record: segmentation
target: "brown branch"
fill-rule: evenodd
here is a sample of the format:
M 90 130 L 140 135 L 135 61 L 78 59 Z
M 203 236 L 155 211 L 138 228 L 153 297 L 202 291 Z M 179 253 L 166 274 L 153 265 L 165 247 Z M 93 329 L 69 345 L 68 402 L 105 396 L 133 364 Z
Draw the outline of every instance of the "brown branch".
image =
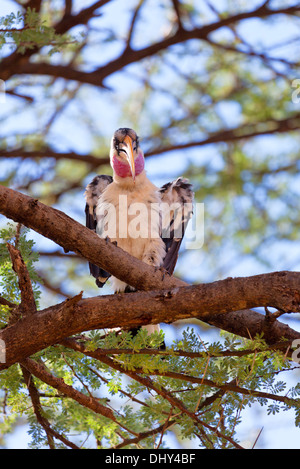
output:
M 71 15 L 67 9 L 64 15 L 62 18 L 54 27 L 56 34 L 63 34 L 75 26 L 81 24 L 87 24 L 90 19 L 94 16 L 95 11 L 112 0 L 100 0 L 81 10 L 75 15 Z M 4 58 L 1 63 L 1 77 L 3 80 L 7 80 L 15 74 L 19 74 L 19 71 L 22 65 L 28 64 L 31 57 L 39 51 L 39 46 L 35 44 L 35 47 L 31 49 L 27 49 L 24 54 L 19 54 L 16 50 L 10 55 Z M 39 12 L 41 7 L 42 1 L 40 0 L 30 0 L 24 7 L 29 7 Z
M 183 29 L 183 25 L 181 17 L 180 4 L 179 0 L 172 0 L 173 7 L 175 12 L 178 25 L 178 27 L 179 29 Z
M 295 131 L 300 129 L 300 114 L 296 113 L 283 119 L 269 119 L 269 120 L 246 124 L 229 130 L 222 130 L 210 134 L 205 138 L 201 140 L 192 141 L 182 144 L 171 144 L 151 149 L 144 154 L 146 158 L 177 150 L 183 150 L 191 148 L 219 143 L 237 141 L 265 135 Z M 109 165 L 110 161 L 108 157 L 98 157 L 91 154 L 81 154 L 74 152 L 57 152 L 49 147 L 42 150 L 36 150 L 30 151 L 23 148 L 8 150 L 0 150 L 0 158 L 12 158 L 16 157 L 24 159 L 31 158 L 53 158 L 57 160 L 68 159 L 76 161 L 82 161 L 89 164 L 92 168 L 96 168 L 102 165 Z
M 231 52 L 247 56 L 248 57 L 254 57 L 260 59 L 266 63 L 274 61 L 276 62 L 280 62 L 285 65 L 292 67 L 298 67 L 300 62 L 293 62 L 286 59 L 282 57 L 275 57 L 269 56 L 263 53 L 257 52 L 251 48 L 250 50 L 245 50 L 236 48 L 232 45 L 220 43 L 207 38 L 207 42 L 213 47 L 222 49 L 227 52 Z M 250 48 L 249 44 L 245 44 L 249 47 Z
M 207 357 L 212 358 L 228 357 L 228 356 L 232 357 L 239 356 L 239 357 L 255 353 L 256 352 L 252 349 L 236 351 L 226 350 L 215 353 L 205 352 L 190 352 L 178 349 L 179 350 L 170 350 L 150 349 L 146 348 L 138 350 L 130 349 L 110 348 L 112 349 L 100 348 L 97 349 L 97 353 L 104 356 L 111 355 L 150 355 L 171 356 L 181 357 L 196 358 L 203 358 Z M 84 342 L 88 347 L 88 339 Z M 263 352 L 265 350 L 259 350 L 259 352 Z
M 88 7 L 84 8 L 74 15 L 70 14 L 70 11 L 66 10 L 64 15 L 60 21 L 54 26 L 56 34 L 63 34 L 67 32 L 72 28 L 80 24 L 87 24 L 90 19 L 95 15 L 95 11 L 104 6 L 112 0 L 98 0 Z
M 229 350 L 224 350 L 214 353 L 207 351 L 192 352 L 179 349 L 174 349 L 166 350 L 143 348 L 139 350 L 118 348 L 97 348 L 95 351 L 98 356 L 117 355 L 150 355 L 171 356 L 193 358 L 205 358 L 236 357 L 241 357 L 258 353 L 262 353 L 277 350 L 281 350 L 285 353 L 289 346 L 285 341 L 280 341 L 280 342 L 272 344 L 272 346 L 266 348 L 264 347 L 257 349 Z M 79 339 L 80 343 L 88 350 L 90 339 L 83 336 L 73 337 Z M 67 346 L 68 340 L 70 339 L 64 339 L 64 345 Z
M 159 433 L 164 432 L 172 426 L 176 424 L 176 421 L 172 420 L 173 419 L 168 418 L 165 423 L 153 429 L 144 432 L 140 432 L 135 438 L 127 439 L 126 439 L 121 443 L 115 446 L 113 449 L 120 449 L 129 445 L 137 444 L 138 443 L 142 440 L 148 438 L 149 436 L 153 436 Z
M 24 8 L 28 8 L 35 9 L 35 11 L 40 11 L 42 0 L 29 0 L 26 4 L 22 5 Z
M 196 426 L 203 427 L 214 432 L 218 436 L 233 444 L 237 448 L 244 449 L 239 445 L 231 438 L 225 435 L 220 432 L 214 427 L 199 419 L 193 412 L 186 408 L 183 402 L 178 399 L 170 394 L 164 387 L 160 385 L 156 385 L 148 376 L 142 376 L 137 372 L 125 369 L 124 367 L 110 358 L 101 356 L 102 357 L 95 357 L 99 359 L 98 360 L 104 363 L 114 369 L 124 374 L 143 385 L 148 389 L 152 389 L 155 393 L 161 396 L 169 402 L 172 407 L 178 408 L 181 412 L 185 414 L 193 421 Z M 70 347 L 72 341 L 72 348 L 83 353 L 92 357 L 96 356 L 93 352 L 89 352 L 85 353 L 80 344 L 70 338 L 68 341 Z
M 23 99 L 28 102 L 31 103 L 35 102 L 34 101 L 34 98 L 30 96 L 18 93 L 13 90 L 6 90 L 5 93 L 11 96 Z
M 117 420 L 112 410 L 108 407 L 101 404 L 97 398 L 95 398 L 90 394 L 88 396 L 77 390 L 64 382 L 63 378 L 58 378 L 51 374 L 42 363 L 38 363 L 30 358 L 26 358 L 22 363 L 22 366 L 26 368 L 28 372 L 35 376 L 50 386 L 56 389 L 61 393 L 76 401 L 82 406 L 92 410 L 94 412 L 103 416 L 117 424 L 128 432 L 136 436 L 137 434 L 129 429 L 127 427 Z
M 29 58 L 37 50 L 27 52 L 25 60 L 23 55 L 21 60 L 13 54 L 2 61 L 1 67 L 2 79 L 6 80 L 16 74 L 29 74 L 48 75 L 91 84 L 97 86 L 103 86 L 104 79 L 128 65 L 143 60 L 169 48 L 170 46 L 193 39 L 199 39 L 206 40 L 209 34 L 219 29 L 241 21 L 252 18 L 261 18 L 270 17 L 281 14 L 292 15 L 299 13 L 300 9 L 299 5 L 277 9 L 278 10 L 271 9 L 265 4 L 254 10 L 239 13 L 219 20 L 201 27 L 188 30 L 180 28 L 173 34 L 156 43 L 150 45 L 142 49 L 136 50 L 128 48 L 116 59 L 101 67 L 92 72 L 86 72 L 74 69 L 68 66 L 54 65 L 46 63 L 29 62 Z M 67 15 L 62 18 L 61 22 L 57 24 L 55 28 L 57 33 L 64 33 L 77 24 L 86 24 L 93 15 L 96 5 L 98 9 L 103 4 L 110 0 L 103 0 L 98 2 L 75 15 Z
M 7 306 L 10 308 L 13 308 L 17 305 L 4 298 L 0 296 L 0 305 Z
M 73 0 L 65 0 L 65 9 L 64 16 L 71 15 L 72 13 L 72 6 Z
M 226 299 L 238 291 L 243 290 L 246 300 L 251 291 L 255 298 L 254 288 L 258 288 L 258 297 L 250 301 L 254 302 L 277 302 L 284 290 L 286 296 L 286 305 L 290 305 L 291 295 L 300 290 L 300 273 L 285 273 L 285 279 L 278 273 L 246 278 L 240 278 L 216 282 L 211 284 L 178 288 L 175 293 L 171 295 L 156 291 L 104 296 L 93 298 L 81 299 L 81 295 L 27 317 L 10 326 L 3 329 L 0 333 L 0 337 L 6 345 L 6 363 L 0 365 L 1 370 L 18 361 L 62 340 L 67 337 L 87 330 L 120 327 L 125 329 L 158 322 L 170 323 L 180 319 L 193 317 L 216 324 L 220 317 L 224 318 L 222 328 L 246 337 L 264 333 L 264 339 L 272 346 L 276 347 L 283 336 L 286 340 L 286 349 L 293 340 L 300 337 L 300 333 L 292 329 L 276 320 L 270 325 L 264 316 L 251 310 L 230 312 L 234 305 L 232 299 L 230 304 L 225 309 Z M 260 297 L 260 291 L 264 290 L 264 284 L 268 291 L 267 296 Z M 234 327 L 230 318 L 234 316 Z M 222 314 L 217 315 L 222 309 Z M 236 303 L 240 301 L 238 296 Z
M 201 377 L 197 377 L 182 373 L 177 373 L 177 372 L 153 370 L 149 373 L 150 375 L 170 377 L 170 378 L 185 381 L 210 387 L 217 388 L 224 393 L 227 392 L 233 392 L 241 394 L 248 396 L 258 397 L 284 403 L 288 405 L 296 407 L 299 406 L 300 399 L 295 399 L 284 396 L 278 395 L 271 393 L 249 389 L 239 386 L 233 381 L 226 383 L 217 383 L 209 379 Z M 143 373 L 143 369 L 135 369 L 135 373 Z
M 60 211 L 47 206 L 41 203 L 37 200 L 0 185 L 0 213 L 16 221 L 21 223 L 48 238 L 53 240 L 57 244 L 64 248 L 65 251 L 72 251 L 96 265 L 98 265 L 108 271 L 116 277 L 141 290 L 148 290 L 156 288 L 172 288 L 178 286 L 185 285 L 185 283 L 173 277 L 166 275 L 163 280 L 162 275 L 160 271 L 131 256 L 124 251 L 113 244 L 101 238 L 90 230 Z
M 39 255 L 48 258 L 57 257 L 67 259 L 69 258 L 74 260 L 74 259 L 82 261 L 83 259 L 77 255 L 70 253 L 72 254 L 65 253 L 59 250 L 55 250 L 57 251 L 39 251 Z
M 153 149 L 147 153 L 147 156 L 152 156 L 176 150 L 182 150 L 195 147 L 224 142 L 229 142 L 252 138 L 264 135 L 288 132 L 294 131 L 300 128 L 300 114 L 298 113 L 280 120 L 270 120 L 247 124 L 228 130 L 222 130 L 211 134 L 207 137 L 201 140 L 188 142 L 184 144 L 170 145 L 163 147 Z
M 40 312 L 32 318 L 28 317 L 1 331 L 1 336 L 7 347 L 7 363 L 0 366 L 4 368 L 72 334 L 92 329 L 116 327 L 130 328 L 151 323 L 166 322 L 173 322 L 180 319 L 194 317 L 220 328 L 248 338 L 263 333 L 267 343 L 272 345 L 278 342 L 283 336 L 289 341 L 299 338 L 300 334 L 279 321 L 266 321 L 264 315 L 248 309 L 260 306 L 272 306 L 287 311 L 299 311 L 299 301 L 300 295 L 299 272 L 278 272 L 246 278 L 228 279 L 210 284 L 195 286 L 189 286 L 174 277 L 166 276 L 162 278 L 160 272 L 131 256 L 116 246 L 101 239 L 94 233 L 58 210 L 48 207 L 29 197 L 7 188 L 0 186 L 0 212 L 9 217 L 31 228 L 59 244 L 66 250 L 72 250 L 93 263 L 101 267 L 140 290 L 156 290 L 149 292 L 139 292 L 113 296 L 111 295 L 81 300 L 80 295 L 74 301 L 70 300 Z M 27 339 L 30 330 L 30 340 Z
M 74 152 L 57 152 L 50 148 L 45 148 L 42 150 L 27 150 L 23 148 L 16 148 L 18 149 L 6 150 L 0 150 L 0 157 L 3 158 L 15 158 L 15 157 L 24 159 L 31 158 L 53 158 L 57 160 L 66 159 L 77 161 L 83 161 L 90 165 L 91 167 L 95 168 L 101 165 L 106 165 L 110 163 L 109 158 L 102 158 L 94 156 L 90 154 L 81 154 Z
M 33 378 L 30 372 L 21 364 L 21 368 L 25 383 L 28 389 L 29 395 L 31 399 L 33 407 L 34 412 L 36 416 L 38 422 L 42 427 L 45 431 L 47 436 L 49 446 L 51 449 L 55 449 L 55 446 L 53 436 L 61 441 L 67 446 L 73 449 L 79 449 L 79 447 L 51 428 L 49 421 L 43 416 L 43 412 L 42 407 L 40 400 L 40 395 L 34 383 Z
M 15 272 L 17 273 L 21 295 L 21 299 L 20 312 L 24 315 L 29 315 L 37 312 L 31 281 L 26 265 L 19 250 L 9 243 L 7 243 L 7 247 L 12 261 L 12 265 Z
M 127 38 L 126 45 L 126 50 L 129 49 L 131 49 L 131 43 L 133 35 L 136 22 L 139 15 L 140 10 L 143 5 L 144 1 L 145 0 L 139 0 L 139 1 L 133 13 L 133 14 Z
M 211 407 L 213 403 L 217 400 L 222 398 L 225 395 L 226 391 L 220 389 L 213 394 L 205 398 L 201 404 L 199 404 L 198 408 L 198 412 L 207 407 Z M 229 380 L 229 384 L 236 384 L 236 378 L 235 378 L 230 381 Z
M 117 421 L 111 409 L 103 405 L 96 399 L 86 395 L 75 389 L 71 385 L 66 384 L 62 378 L 58 378 L 51 374 L 45 367 L 42 363 L 38 363 L 31 359 L 27 358 L 21 363 L 30 373 L 38 378 L 50 386 L 56 389 L 61 393 L 69 397 L 77 402 L 81 405 L 85 407 L 90 409 L 96 413 L 101 415 L 115 422 Z
M 298 406 L 300 400 L 287 397 L 266 392 L 253 390 L 242 387 L 238 385 L 235 379 L 226 383 L 217 383 L 204 377 L 198 377 L 178 372 L 154 370 L 149 373 L 158 376 L 163 376 L 198 384 L 215 388 L 218 388 L 222 393 L 230 391 L 245 395 L 259 397 L 285 403 L 294 406 Z M 86 355 L 101 361 L 103 356 L 101 348 L 90 352 L 82 343 L 79 343 L 73 339 L 69 338 L 62 341 L 61 344 L 81 352 Z M 133 373 L 143 374 L 143 369 L 136 368 Z

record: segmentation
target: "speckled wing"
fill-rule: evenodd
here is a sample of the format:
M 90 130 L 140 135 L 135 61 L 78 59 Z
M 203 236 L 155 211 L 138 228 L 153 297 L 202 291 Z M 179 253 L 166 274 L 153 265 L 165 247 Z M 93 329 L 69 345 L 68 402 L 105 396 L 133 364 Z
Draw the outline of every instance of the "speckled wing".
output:
M 95 211 L 98 199 L 109 184 L 112 183 L 113 179 L 111 176 L 105 175 L 98 175 L 87 185 L 85 193 L 86 204 L 85 208 L 86 218 L 86 226 L 90 229 L 96 232 L 97 224 L 96 214 Z M 110 274 L 104 270 L 93 264 L 89 263 L 90 274 L 95 277 L 97 286 L 101 288 L 105 284 L 107 280 L 110 276 Z
M 186 228 L 189 221 L 192 216 L 193 210 L 193 204 L 194 194 L 192 190 L 192 186 L 186 178 L 178 178 L 177 180 L 163 185 L 160 189 L 160 193 L 162 205 L 162 238 L 165 244 L 166 250 L 166 255 L 163 262 L 163 266 L 171 276 L 172 275 L 177 262 L 179 251 Z

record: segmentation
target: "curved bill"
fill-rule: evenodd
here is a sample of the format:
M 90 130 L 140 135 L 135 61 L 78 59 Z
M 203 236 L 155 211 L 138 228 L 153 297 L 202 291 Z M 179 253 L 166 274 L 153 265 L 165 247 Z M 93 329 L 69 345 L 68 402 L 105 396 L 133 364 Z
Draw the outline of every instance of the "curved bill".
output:
M 134 182 L 135 180 L 135 163 L 133 151 L 132 141 L 131 137 L 127 135 L 124 139 L 123 142 L 123 144 L 125 144 L 127 148 L 126 149 L 127 160 L 129 164 L 133 180 Z

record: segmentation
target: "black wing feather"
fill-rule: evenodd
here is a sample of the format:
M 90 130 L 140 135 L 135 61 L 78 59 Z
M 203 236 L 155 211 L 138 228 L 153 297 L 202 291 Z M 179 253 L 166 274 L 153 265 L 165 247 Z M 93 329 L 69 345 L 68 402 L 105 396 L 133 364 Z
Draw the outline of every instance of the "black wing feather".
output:
M 162 202 L 166 203 L 170 206 L 174 205 L 176 207 L 170 220 L 169 227 L 163 226 L 162 234 L 162 238 L 165 244 L 166 252 L 162 267 L 171 275 L 173 274 L 177 261 L 181 244 L 188 222 L 192 215 L 192 206 L 194 194 L 192 190 L 192 186 L 187 179 L 179 178 L 172 183 L 168 183 L 161 187 L 160 192 Z M 164 232 L 167 228 L 167 236 L 164 236 Z
M 112 177 L 107 175 L 97 175 L 88 185 L 85 192 L 86 204 L 85 208 L 86 220 L 86 226 L 91 230 L 96 232 L 97 225 L 97 221 L 95 211 L 98 199 L 107 186 L 113 181 Z M 99 288 L 102 288 L 110 276 L 110 273 L 93 264 L 89 262 L 89 266 L 90 274 L 96 279 L 96 283 Z

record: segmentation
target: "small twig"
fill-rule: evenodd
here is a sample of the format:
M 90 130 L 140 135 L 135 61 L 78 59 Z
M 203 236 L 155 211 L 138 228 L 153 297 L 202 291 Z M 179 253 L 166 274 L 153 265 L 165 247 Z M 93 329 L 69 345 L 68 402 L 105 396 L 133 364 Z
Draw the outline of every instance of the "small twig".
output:
M 166 421 L 163 426 L 160 437 L 160 439 L 156 447 L 156 449 L 160 449 L 159 448 L 162 442 L 164 433 L 168 426 L 168 424 L 172 416 L 173 411 L 173 407 L 171 407 L 168 417 Z
M 79 447 L 51 428 L 49 421 L 42 415 L 42 406 L 40 402 L 40 396 L 38 391 L 34 383 L 33 378 L 30 372 L 21 364 L 21 368 L 24 380 L 28 389 L 29 395 L 31 399 L 33 407 L 34 412 L 36 416 L 38 423 L 42 426 L 46 433 L 50 449 L 55 449 L 55 446 L 53 436 L 61 441 L 67 446 L 73 449 L 79 449 Z
M 16 28 L 4 29 L 2 28 L 0 29 L 0 33 L 4 33 L 17 32 L 22 32 L 28 30 L 35 30 L 35 28 L 31 27 L 27 25 L 28 26 L 25 26 L 21 28 Z
M 255 440 L 251 449 L 255 449 L 253 448 L 255 447 L 258 440 L 262 432 L 264 427 L 262 427 L 259 432 Z
M 270 324 L 274 323 L 279 317 L 287 313 L 288 312 L 282 309 L 278 308 L 276 309 L 278 310 L 273 313 L 267 308 L 269 307 L 265 307 L 265 320 Z
M 181 18 L 180 6 L 180 2 L 177 0 L 172 0 L 173 7 L 175 11 L 177 19 L 178 27 L 181 31 L 183 28 L 183 26 Z
M 65 355 L 63 352 L 61 355 L 66 364 L 70 369 L 73 373 L 75 377 L 82 385 L 86 390 L 88 394 L 89 394 L 91 398 L 94 398 L 93 394 L 91 392 L 88 387 L 79 376 L 76 372 L 73 366 L 66 360 Z
M 150 436 L 154 436 L 156 434 L 166 430 L 167 429 L 176 424 L 176 421 L 170 420 L 168 418 L 167 422 L 152 430 L 147 430 L 149 431 L 139 433 L 137 437 L 136 438 L 128 439 L 125 440 L 121 443 L 112 448 L 114 449 L 120 449 L 126 446 L 139 443 L 142 440 Z
M 140 0 L 137 6 L 134 11 L 130 26 L 126 43 L 125 51 L 126 49 L 126 51 L 131 48 L 131 43 L 134 31 L 136 21 L 138 17 L 139 13 L 140 10 L 144 2 L 144 0 Z

